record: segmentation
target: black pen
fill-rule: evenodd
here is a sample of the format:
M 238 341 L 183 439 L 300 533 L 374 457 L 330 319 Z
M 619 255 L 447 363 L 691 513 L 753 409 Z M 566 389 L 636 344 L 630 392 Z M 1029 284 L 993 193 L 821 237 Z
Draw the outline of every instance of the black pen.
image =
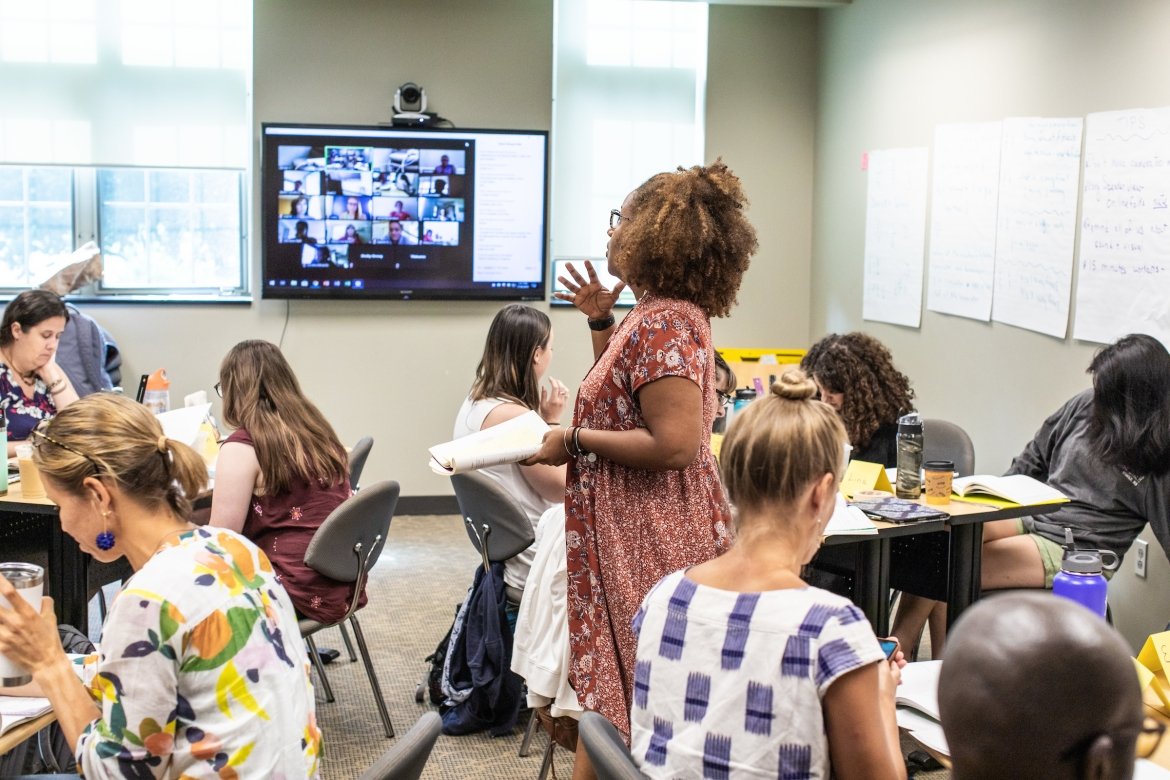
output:
M 143 402 L 147 385 L 148 378 L 148 374 L 142 374 L 136 396 L 136 400 L 139 404 Z

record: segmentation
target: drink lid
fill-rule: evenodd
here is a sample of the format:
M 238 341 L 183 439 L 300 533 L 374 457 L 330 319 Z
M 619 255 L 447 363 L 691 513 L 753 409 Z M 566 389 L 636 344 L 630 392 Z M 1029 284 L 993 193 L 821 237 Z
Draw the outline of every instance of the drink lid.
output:
M 1078 551 L 1065 554 L 1062 564 L 1062 569 L 1069 572 L 1075 573 L 1100 574 L 1103 570 L 1103 564 L 1100 554 L 1095 551 Z
M 923 427 L 922 420 L 917 412 L 913 412 L 898 418 L 898 429 L 899 433 L 922 433 Z
M 926 461 L 923 465 L 924 470 L 931 471 L 948 471 L 953 472 L 955 468 L 954 462 L 949 460 L 933 460 L 929 461 Z
M 740 388 L 736 390 L 735 395 L 737 399 L 754 399 L 757 395 L 756 390 L 751 388 Z
M 165 369 L 160 368 L 148 376 L 146 387 L 147 390 L 169 390 L 169 380 L 167 377 Z

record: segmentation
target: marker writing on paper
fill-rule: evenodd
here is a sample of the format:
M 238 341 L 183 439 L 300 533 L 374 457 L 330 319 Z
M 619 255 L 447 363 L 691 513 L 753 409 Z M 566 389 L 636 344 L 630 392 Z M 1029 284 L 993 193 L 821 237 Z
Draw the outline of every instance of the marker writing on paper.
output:
M 764 386 L 763 381 L 760 377 L 754 377 L 753 379 L 756 392 L 758 397 L 763 397 L 765 394 L 765 390 Z

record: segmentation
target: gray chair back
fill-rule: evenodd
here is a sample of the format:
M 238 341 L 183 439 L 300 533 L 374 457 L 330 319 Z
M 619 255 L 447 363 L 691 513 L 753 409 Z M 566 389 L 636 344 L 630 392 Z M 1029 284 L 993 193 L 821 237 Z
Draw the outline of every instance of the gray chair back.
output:
M 352 490 L 356 491 L 359 487 L 359 480 L 373 444 L 373 438 L 370 436 L 365 436 L 360 439 L 349 452 L 349 479 Z
M 315 533 L 306 550 L 304 558 L 306 564 L 323 575 L 342 582 L 354 582 L 375 563 L 385 543 L 400 491 L 399 482 L 389 480 L 376 483 L 347 499 L 330 514 Z
M 482 526 L 487 525 L 492 530 L 487 537 L 486 558 L 490 561 L 504 561 L 513 557 L 531 545 L 535 538 L 532 524 L 526 513 L 515 499 L 494 480 L 478 472 L 473 471 L 450 476 L 452 484 L 464 521 L 464 526 L 473 545 L 482 555 L 486 552 L 477 534 L 482 534 Z
M 638 769 L 624 741 L 615 726 L 601 714 L 591 711 L 585 711 L 580 722 L 578 733 L 599 780 L 639 780 L 645 777 Z
M 437 712 L 429 711 L 422 715 L 412 728 L 404 735 L 367 770 L 357 780 L 418 780 L 422 772 L 441 730 L 442 719 Z
M 944 459 L 954 461 L 958 476 L 968 476 L 975 473 L 975 453 L 972 441 L 968 435 L 960 426 L 945 420 L 928 418 L 923 420 L 923 461 Z

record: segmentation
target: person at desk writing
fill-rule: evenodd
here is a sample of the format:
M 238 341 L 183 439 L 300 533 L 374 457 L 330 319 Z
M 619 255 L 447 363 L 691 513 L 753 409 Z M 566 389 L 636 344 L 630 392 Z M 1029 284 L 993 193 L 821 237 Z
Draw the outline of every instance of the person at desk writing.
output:
M 1011 588 L 1050 588 L 1063 560 L 1065 529 L 1071 529 L 1077 547 L 1112 551 L 1120 560 L 1148 523 L 1170 558 L 1170 354 L 1158 340 L 1146 334 L 1131 334 L 1098 351 L 1088 367 L 1093 387 L 1074 396 L 1046 420 L 1021 453 L 1012 462 L 1006 474 L 1026 474 L 1062 492 L 1071 499 L 1050 514 L 986 523 L 983 530 L 981 582 L 984 590 Z M 904 594 L 893 630 L 900 640 L 913 641 L 927 616 L 945 613 L 946 605 Z
M 622 280 L 611 290 L 602 286 L 590 262 L 585 261 L 585 277 L 570 263 L 557 297 L 572 302 L 587 319 L 596 361 L 579 389 L 572 428 L 550 430 L 532 463 L 567 464 L 566 519 L 570 680 L 583 709 L 598 711 L 628 735 L 629 708 L 633 699 L 635 638 L 629 625 L 638 604 L 656 581 L 669 572 L 713 558 L 729 545 L 731 516 L 709 443 L 717 406 L 710 318 L 729 314 L 757 243 L 755 231 L 745 215 L 746 198 L 738 178 L 719 160 L 713 164 L 657 174 L 638 187 L 610 215 L 607 255 L 610 273 Z M 618 326 L 611 309 L 626 283 L 639 301 Z M 578 749 L 575 777 L 591 776 L 584 747 Z
M 353 585 L 328 578 L 304 564 L 304 552 L 319 526 L 332 511 L 351 495 L 346 450 L 317 407 L 304 395 L 289 364 L 273 343 L 250 339 L 233 346 L 221 364 L 217 389 L 223 396 L 223 421 L 236 429 L 220 448 L 209 524 L 238 531 L 265 551 L 299 615 L 323 622 L 335 622 L 343 616 L 351 600 Z
M 885 467 L 896 467 L 896 445 L 897 419 L 913 410 L 914 392 L 907 377 L 895 367 L 889 350 L 875 338 L 860 332 L 830 334 L 813 345 L 802 359 L 800 367 L 816 381 L 821 398 L 840 414 L 847 430 L 852 448 L 851 459 L 881 464 Z
M 56 362 L 56 351 L 68 319 L 66 306 L 60 297 L 46 290 L 26 290 L 17 295 L 6 307 L 0 325 L 0 403 L 7 425 L 7 457 L 15 456 L 15 443 L 26 440 L 35 427 L 79 398 L 69 378 Z
M 721 452 L 721 469 L 727 494 L 736 508 L 736 543 L 720 557 L 668 575 L 648 593 L 632 623 L 638 637 L 634 700 L 631 715 L 631 752 L 643 773 L 652 778 L 754 776 L 881 780 L 907 776 L 899 746 L 894 697 L 904 659 L 899 652 L 888 662 L 862 612 L 843 597 L 807 585 L 799 573 L 821 543 L 845 468 L 845 429 L 833 409 L 812 398 L 817 388 L 800 370 L 790 367 L 763 397 L 735 416 Z
M 316 777 L 320 746 L 312 683 L 292 604 L 263 552 L 240 535 L 223 528 L 197 528 L 189 523 L 190 501 L 208 482 L 204 460 L 187 445 L 166 438 L 157 419 L 144 406 L 120 395 L 100 393 L 80 399 L 33 432 L 34 454 L 50 499 L 59 507 L 61 527 L 95 560 L 108 563 L 125 557 L 135 572 L 112 602 L 101 632 L 101 649 L 76 667 L 60 647 L 51 598 L 43 601 L 39 614 L 0 576 L 0 594 L 17 607 L 0 610 L 0 651 L 30 671 L 34 683 L 3 693 L 48 696 L 65 738 L 75 749 L 80 770 L 86 778 L 219 777 L 226 767 L 239 777 Z

